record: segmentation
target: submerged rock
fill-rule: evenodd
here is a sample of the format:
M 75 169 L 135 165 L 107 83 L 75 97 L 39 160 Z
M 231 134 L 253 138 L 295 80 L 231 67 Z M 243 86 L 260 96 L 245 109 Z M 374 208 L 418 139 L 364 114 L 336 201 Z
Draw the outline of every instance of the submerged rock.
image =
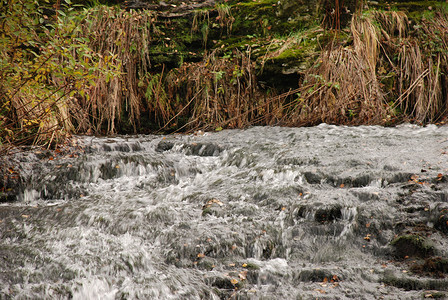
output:
M 174 147 L 174 143 L 166 140 L 162 140 L 157 144 L 156 149 L 157 152 L 164 152 L 170 150 Z
M 216 156 L 220 154 L 223 150 L 219 145 L 206 143 L 194 143 L 192 144 L 187 145 L 183 146 L 187 149 L 187 155 L 206 156 Z

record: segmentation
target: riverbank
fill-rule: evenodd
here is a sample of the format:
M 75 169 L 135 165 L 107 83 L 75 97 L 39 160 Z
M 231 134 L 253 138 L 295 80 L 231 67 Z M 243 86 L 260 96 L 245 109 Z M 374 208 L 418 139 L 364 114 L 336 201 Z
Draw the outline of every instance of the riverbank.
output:
M 1 86 L 0 141 L 1 145 L 44 145 L 51 148 L 63 143 L 67 134 L 165 133 L 242 128 L 253 125 L 310 126 L 322 123 L 351 125 L 372 124 L 389 126 L 404 122 L 423 124 L 442 122 L 446 119 L 448 58 L 447 15 L 444 1 L 401 2 L 349 2 L 337 7 L 333 1 L 305 2 L 268 0 L 215 2 L 211 1 L 154 3 L 138 1 L 112 6 L 98 5 L 80 9 L 68 0 L 58 7 L 38 10 L 36 4 L 21 0 L 2 8 L 8 16 L 1 51 L 4 55 Z M 20 4 L 26 4 L 36 10 L 35 14 L 22 12 Z M 19 21 L 28 25 L 16 28 Z

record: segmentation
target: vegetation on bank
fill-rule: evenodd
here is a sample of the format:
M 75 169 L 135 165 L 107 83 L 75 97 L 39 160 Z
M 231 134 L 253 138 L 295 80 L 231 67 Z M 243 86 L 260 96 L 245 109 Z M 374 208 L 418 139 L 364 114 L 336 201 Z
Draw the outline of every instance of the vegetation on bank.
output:
M 341 6 L 338 1 L 323 0 L 308 4 L 286 0 L 282 2 L 270 0 L 189 4 L 175 2 L 165 5 L 142 3 L 137 10 L 128 5 L 116 6 L 94 5 L 87 7 L 74 4 L 67 0 L 63 3 L 50 4 L 33 0 L 0 1 L 1 20 L 0 49 L 0 146 L 38 144 L 50 147 L 60 143 L 68 134 L 98 134 L 188 131 L 200 129 L 217 130 L 255 125 L 307 126 L 323 122 L 353 125 L 368 124 L 391 125 L 404 121 L 422 124 L 443 121 L 447 114 L 448 32 L 448 13 L 442 2 L 420 1 L 418 10 L 400 11 L 382 2 L 375 7 L 361 1 L 347 1 L 347 6 Z M 407 9 L 402 1 L 396 7 Z

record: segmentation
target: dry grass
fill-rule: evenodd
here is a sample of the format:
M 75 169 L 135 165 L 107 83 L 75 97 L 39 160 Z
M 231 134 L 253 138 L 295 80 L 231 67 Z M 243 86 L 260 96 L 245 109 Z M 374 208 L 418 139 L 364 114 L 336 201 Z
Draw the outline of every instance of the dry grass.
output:
M 298 98 L 294 103 L 292 125 L 313 125 L 321 123 L 358 125 L 363 124 L 380 124 L 388 113 L 384 104 L 384 97 L 377 80 L 371 69 L 371 61 L 358 54 L 354 49 L 342 48 L 331 49 L 326 52 L 326 56 L 319 59 L 319 66 L 312 72 L 308 72 L 305 76 L 304 84 Z
M 257 91 L 254 69 L 254 64 L 247 55 L 240 53 L 232 60 L 218 57 L 215 51 L 204 57 L 202 62 L 186 64 L 179 68 L 170 72 L 167 77 L 167 93 L 170 99 L 179 99 L 183 103 L 188 103 L 188 109 L 182 108 L 184 115 L 189 117 L 187 125 L 188 129 L 197 128 L 214 129 L 221 126 L 225 126 L 229 128 L 239 128 L 247 126 L 261 113 L 258 108 L 263 99 Z
M 402 12 L 385 12 L 373 11 L 362 16 L 354 15 L 350 26 L 353 45 L 332 47 L 322 53 L 315 66 L 305 72 L 302 86 L 296 100 L 288 104 L 290 112 L 284 120 L 287 125 L 314 125 L 322 122 L 338 124 L 358 125 L 363 124 L 387 124 L 400 121 L 410 121 L 422 124 L 439 121 L 448 112 L 447 103 L 446 73 L 448 69 L 448 19 L 446 13 L 437 13 L 435 17 L 424 22 L 417 37 L 409 36 L 408 17 Z M 381 82 L 386 76 L 393 80 L 392 86 L 386 86 Z
M 124 122 L 130 122 L 135 131 L 143 108 L 142 97 L 144 93 L 139 86 L 140 81 L 150 69 L 151 63 L 149 57 L 149 46 L 154 29 L 155 16 L 149 11 L 136 12 L 132 10 L 128 12 L 115 8 L 101 7 L 91 12 L 88 18 L 82 25 L 84 34 L 90 41 L 89 46 L 103 58 L 98 67 L 103 68 L 110 66 L 117 69 L 120 75 L 109 78 L 105 75 L 98 73 L 95 81 L 83 95 L 79 94 L 71 100 L 72 108 L 71 112 L 76 122 L 78 132 L 92 131 L 98 133 L 104 133 L 108 134 L 115 133 L 117 124 L 124 115 L 128 118 Z
M 353 46 L 349 47 L 341 46 L 333 47 L 333 45 L 323 52 L 315 65 L 305 72 L 301 89 L 296 100 L 290 103 L 291 111 L 289 118 L 289 125 L 299 126 L 304 125 L 308 126 L 322 123 L 358 125 L 363 124 L 382 124 L 389 113 L 385 104 L 384 94 L 381 89 L 376 74 L 376 67 L 378 59 L 379 47 L 376 29 L 371 19 L 357 16 L 353 16 L 351 27 L 353 39 Z
M 448 95 L 446 87 L 446 76 L 448 69 L 448 21 L 447 14 L 437 14 L 435 18 L 424 23 L 422 27 L 423 35 L 427 39 L 424 43 L 414 42 L 407 43 L 402 46 L 400 50 L 400 58 L 401 68 L 403 72 L 400 77 L 400 84 L 407 88 L 397 102 L 397 105 L 407 114 L 412 118 L 421 123 L 436 122 L 447 113 L 447 107 Z

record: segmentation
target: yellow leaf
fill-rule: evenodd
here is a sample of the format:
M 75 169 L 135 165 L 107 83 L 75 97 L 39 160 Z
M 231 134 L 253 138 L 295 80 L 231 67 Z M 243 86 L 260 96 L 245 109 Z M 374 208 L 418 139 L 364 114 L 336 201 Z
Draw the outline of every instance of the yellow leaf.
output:
M 234 285 L 238 284 L 238 280 L 236 279 L 231 279 L 230 282 Z

